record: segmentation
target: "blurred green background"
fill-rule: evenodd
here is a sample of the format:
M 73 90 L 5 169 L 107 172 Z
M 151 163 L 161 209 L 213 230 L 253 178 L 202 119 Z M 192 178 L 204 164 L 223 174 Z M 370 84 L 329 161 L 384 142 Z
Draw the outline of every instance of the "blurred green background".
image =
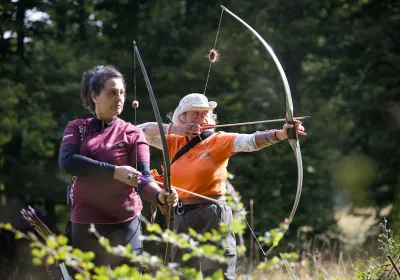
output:
M 144 81 L 138 63 L 134 64 L 132 40 L 136 41 L 151 81 L 164 120 L 184 95 L 193 92 L 203 92 L 209 65 L 207 54 L 213 46 L 221 13 L 221 3 L 256 29 L 273 48 L 284 67 L 292 90 L 295 116 L 312 115 L 311 119 L 303 121 L 309 135 L 300 139 L 304 168 L 304 184 L 300 204 L 286 241 L 295 240 L 299 229 L 310 228 L 313 234 L 342 233 L 336 213 L 344 209 L 356 215 L 364 215 L 356 209 L 368 209 L 375 222 L 382 221 L 382 215 L 388 216 L 393 231 L 399 231 L 400 198 L 400 2 L 395 0 L 331 0 L 271 1 L 141 0 L 1 0 L 0 8 L 0 221 L 8 221 L 20 230 L 29 230 L 29 226 L 20 217 L 20 210 L 30 205 L 38 209 L 51 229 L 62 234 L 69 212 L 66 202 L 66 188 L 70 177 L 59 170 L 57 159 L 59 145 L 64 127 L 72 119 L 90 117 L 78 100 L 82 72 L 98 64 L 113 64 L 126 76 L 128 97 L 122 117 L 133 124 L 155 120 Z M 221 52 L 221 60 L 212 66 L 207 92 L 208 98 L 219 103 L 216 110 L 221 124 L 285 117 L 285 97 L 280 76 L 271 58 L 256 38 L 234 18 L 224 12 L 216 48 Z M 297 167 L 293 152 L 287 143 L 280 143 L 259 152 L 235 155 L 230 161 L 229 172 L 235 175 L 231 182 L 242 196 L 244 205 L 248 208 L 250 199 L 254 199 L 254 227 L 257 234 L 262 235 L 288 216 L 296 193 Z M 23 241 L 15 242 L 12 235 L 0 231 L 0 274 L 2 279 L 25 279 L 24 269 L 41 273 L 43 268 L 31 268 L 29 251 Z M 282 127 L 277 124 L 236 127 L 225 130 L 245 133 Z M 160 169 L 161 153 L 152 148 L 152 168 Z M 136 118 L 130 105 L 135 95 L 134 79 L 136 79 L 136 98 L 140 103 Z M 346 238 L 339 242 L 345 245 Z

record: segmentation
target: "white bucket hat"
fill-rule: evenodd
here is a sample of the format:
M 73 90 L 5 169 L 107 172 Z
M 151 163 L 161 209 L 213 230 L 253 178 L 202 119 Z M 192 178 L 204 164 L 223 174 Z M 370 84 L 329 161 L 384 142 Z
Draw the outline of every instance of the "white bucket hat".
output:
M 175 110 L 172 117 L 172 122 L 174 123 L 178 123 L 179 119 L 178 119 L 181 114 L 189 111 L 208 110 L 210 111 L 217 107 L 217 103 L 214 101 L 208 101 L 207 97 L 203 94 L 197 93 L 192 93 L 187 95 L 181 99 L 178 106 Z

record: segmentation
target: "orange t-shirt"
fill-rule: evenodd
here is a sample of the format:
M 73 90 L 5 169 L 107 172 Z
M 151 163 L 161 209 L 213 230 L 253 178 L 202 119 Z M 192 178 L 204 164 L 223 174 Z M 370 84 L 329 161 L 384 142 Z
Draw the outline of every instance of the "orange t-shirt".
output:
M 227 167 L 229 158 L 233 155 L 232 150 L 234 141 L 237 135 L 236 133 L 216 132 L 205 140 L 197 144 L 171 165 L 171 185 L 206 196 L 218 196 L 226 194 L 226 187 L 225 182 L 227 174 Z M 184 136 L 172 135 L 167 135 L 167 139 L 169 151 L 169 155 L 171 160 L 175 155 L 184 145 L 188 143 L 188 139 Z M 179 197 L 184 198 L 193 197 L 193 195 L 178 191 Z

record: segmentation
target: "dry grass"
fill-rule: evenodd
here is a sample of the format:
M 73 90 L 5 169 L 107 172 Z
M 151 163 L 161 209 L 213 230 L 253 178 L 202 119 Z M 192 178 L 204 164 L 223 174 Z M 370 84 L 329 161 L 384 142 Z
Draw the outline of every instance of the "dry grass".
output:
M 367 264 L 368 258 L 377 256 L 377 240 L 379 229 L 375 216 L 375 209 L 369 208 L 359 209 L 351 211 L 349 206 L 342 208 L 336 212 L 335 217 L 341 232 L 340 237 L 343 246 L 339 245 L 338 240 L 331 239 L 332 236 L 322 236 L 314 235 L 313 240 L 301 239 L 298 234 L 299 239 L 295 248 L 302 248 L 301 263 L 289 269 L 283 267 L 272 272 L 259 271 L 249 276 L 243 276 L 242 279 L 289 280 L 293 279 L 304 280 L 336 280 L 355 279 L 355 269 L 360 264 Z M 312 231 L 309 227 L 302 227 L 305 233 Z
M 309 253 L 302 256 L 302 262 L 288 268 L 283 267 L 272 272 L 260 271 L 254 269 L 252 275 L 244 275 L 243 271 L 247 268 L 244 260 L 239 260 L 238 277 L 242 279 L 289 280 L 297 279 L 300 280 L 323 280 L 327 279 L 331 280 L 336 279 L 334 280 L 354 279 L 355 275 L 355 267 L 362 263 L 366 263 L 368 258 L 366 254 L 356 254 L 355 252 L 349 253 L 342 252 L 337 255 L 333 256 L 333 254 L 326 252 L 325 254 L 317 253 L 311 254 Z

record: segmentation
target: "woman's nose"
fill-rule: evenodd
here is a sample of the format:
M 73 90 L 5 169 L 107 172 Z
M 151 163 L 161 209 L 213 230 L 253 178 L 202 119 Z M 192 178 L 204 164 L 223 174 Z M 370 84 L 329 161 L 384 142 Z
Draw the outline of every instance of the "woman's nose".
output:
M 122 100 L 124 99 L 124 92 L 118 92 L 120 93 L 116 94 L 116 100 L 119 100 L 117 101 Z

